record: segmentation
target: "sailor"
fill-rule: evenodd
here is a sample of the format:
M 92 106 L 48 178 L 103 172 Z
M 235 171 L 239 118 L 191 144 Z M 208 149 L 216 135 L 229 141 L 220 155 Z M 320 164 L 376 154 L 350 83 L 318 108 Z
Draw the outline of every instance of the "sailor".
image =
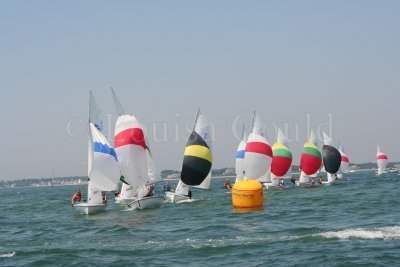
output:
M 294 184 L 296 183 L 296 180 L 293 176 L 290 181 Z
M 188 196 L 191 200 L 192 196 L 192 191 L 190 190 L 189 189 L 187 197 Z
M 321 184 L 322 184 L 323 180 L 324 179 L 320 176 L 318 179 L 318 183 Z
M 168 180 L 165 185 L 164 185 L 162 189 L 164 192 L 168 192 L 172 190 L 171 189 L 170 183 Z
M 232 190 L 232 185 L 230 183 L 229 179 L 226 179 L 225 184 L 224 182 L 224 187 L 229 190 Z
M 148 188 L 148 192 L 145 197 L 150 197 L 154 195 L 154 186 L 155 185 L 152 184 L 148 185 L 147 190 Z
M 311 178 L 310 183 L 310 185 L 314 185 L 315 183 L 315 182 L 314 178 Z
M 73 205 L 80 202 L 82 198 L 81 190 L 79 188 L 72 197 L 71 200 L 71 205 Z
M 103 204 L 106 204 L 107 203 L 108 199 L 107 195 L 103 192 L 102 193 L 102 198 Z
M 283 187 L 284 185 L 284 183 L 283 179 L 280 179 L 278 186 Z

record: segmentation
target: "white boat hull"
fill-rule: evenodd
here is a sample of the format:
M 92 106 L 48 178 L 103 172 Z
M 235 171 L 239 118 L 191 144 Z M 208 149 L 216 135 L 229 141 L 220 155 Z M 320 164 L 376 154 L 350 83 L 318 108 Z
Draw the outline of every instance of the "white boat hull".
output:
M 164 203 L 164 197 L 160 196 L 154 196 L 150 197 L 145 197 L 141 199 L 132 201 L 128 205 L 129 208 L 136 209 L 143 209 L 160 208 Z
M 104 212 L 106 208 L 107 205 L 105 204 L 94 204 L 82 203 L 78 203 L 73 205 L 77 212 L 88 215 L 97 213 Z
M 264 187 L 268 190 L 278 189 L 282 189 L 286 186 L 275 185 L 277 184 L 271 183 L 263 183 Z
M 176 194 L 172 192 L 167 192 L 166 191 L 165 196 L 166 201 L 173 203 L 176 203 L 184 200 L 188 200 L 190 199 L 189 196 L 184 195 Z
M 132 202 L 133 201 L 137 200 L 136 199 L 135 197 L 129 198 L 124 198 L 116 197 L 115 199 L 115 203 L 117 204 L 126 205 Z

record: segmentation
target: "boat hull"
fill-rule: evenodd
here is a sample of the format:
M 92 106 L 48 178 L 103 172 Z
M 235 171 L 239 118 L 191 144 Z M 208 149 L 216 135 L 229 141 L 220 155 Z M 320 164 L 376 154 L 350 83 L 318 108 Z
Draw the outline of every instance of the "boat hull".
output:
M 176 194 L 172 192 L 167 192 L 166 191 L 165 196 L 166 201 L 173 203 L 177 203 L 177 202 L 185 200 L 189 200 L 190 198 L 188 196 L 184 195 Z
M 160 208 L 164 203 L 164 197 L 160 196 L 154 196 L 150 197 L 145 197 L 141 199 L 132 201 L 128 204 L 128 207 L 134 209 L 143 209 Z
M 136 198 L 135 197 L 131 198 L 124 198 L 116 197 L 115 199 L 115 203 L 117 204 L 126 205 L 136 200 Z
M 282 189 L 285 187 L 283 186 L 277 185 L 273 183 L 269 182 L 265 183 L 263 183 L 264 186 L 267 190 Z
M 103 212 L 105 211 L 107 205 L 105 204 L 96 204 L 80 203 L 76 203 L 78 204 L 74 204 L 73 206 L 78 213 L 86 214 L 87 215 Z

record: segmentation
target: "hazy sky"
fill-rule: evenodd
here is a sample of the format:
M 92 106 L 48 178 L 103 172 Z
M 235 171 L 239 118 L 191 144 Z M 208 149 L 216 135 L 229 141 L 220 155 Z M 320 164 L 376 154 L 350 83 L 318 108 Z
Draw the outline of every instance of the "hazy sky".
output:
M 185 127 L 191 128 L 198 106 L 215 126 L 216 139 L 213 145 L 214 168 L 233 166 L 238 141 L 232 132 L 232 126 L 238 116 L 240 126 L 244 122 L 250 127 L 250 116 L 240 116 L 256 110 L 268 127 L 268 135 L 273 138 L 273 124 L 282 127 L 288 125 L 291 150 L 294 154 L 294 163 L 298 164 L 300 151 L 306 137 L 307 116 L 311 117 L 311 126 L 315 128 L 328 121 L 331 113 L 333 141 L 343 143 L 352 162 L 374 161 L 377 142 L 392 161 L 400 161 L 400 123 L 398 117 L 400 94 L 400 1 L 195 1 L 0 1 L 0 125 L 1 129 L 0 179 L 13 179 L 50 176 L 54 167 L 56 176 L 86 175 L 88 96 L 91 88 L 102 111 L 108 137 L 113 137 L 113 129 L 116 117 L 109 87 L 114 87 L 125 109 L 133 114 L 149 128 L 149 140 L 159 169 L 180 169 L 187 134 Z M 156 139 L 152 136 L 156 125 Z M 162 136 L 166 126 L 166 139 Z

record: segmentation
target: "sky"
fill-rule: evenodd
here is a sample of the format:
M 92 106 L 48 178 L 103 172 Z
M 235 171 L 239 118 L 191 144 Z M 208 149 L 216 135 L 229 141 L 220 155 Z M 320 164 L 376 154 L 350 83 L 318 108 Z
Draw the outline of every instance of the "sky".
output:
M 335 143 L 343 144 L 351 162 L 374 162 L 377 143 L 388 154 L 390 161 L 400 161 L 400 127 L 398 117 L 400 90 L 400 1 L 339 0 L 334 1 L 126 1 L 0 1 L 0 145 L 3 151 L 0 155 L 0 179 L 5 180 L 51 176 L 53 168 L 56 176 L 87 175 L 87 125 L 89 89 L 93 93 L 102 112 L 106 135 L 112 142 L 116 115 L 109 88 L 113 87 L 126 111 L 135 115 L 146 127 L 150 144 L 158 169 L 180 169 L 185 145 L 198 107 L 214 127 L 213 168 L 233 167 L 242 124 L 249 130 L 251 123 L 251 114 L 255 109 L 266 125 L 267 135 L 273 144 L 276 127 L 286 127 L 295 164 L 299 164 L 300 152 L 307 135 L 307 123 L 316 130 L 330 132 Z

